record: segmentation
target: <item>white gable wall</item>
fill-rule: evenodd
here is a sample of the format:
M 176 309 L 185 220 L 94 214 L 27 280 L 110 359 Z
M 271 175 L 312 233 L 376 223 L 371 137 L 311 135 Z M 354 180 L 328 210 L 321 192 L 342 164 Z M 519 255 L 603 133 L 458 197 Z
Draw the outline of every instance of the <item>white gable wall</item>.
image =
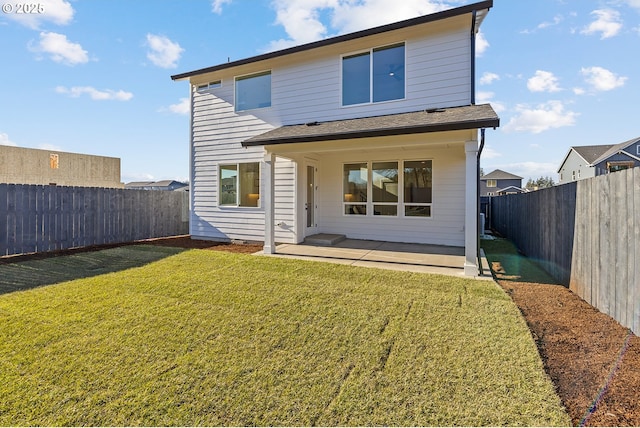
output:
M 595 177 L 595 167 L 591 166 L 579 155 L 572 148 L 559 172 L 559 179 L 558 184 L 563 184 L 582 179 Z M 574 173 L 575 171 L 575 179 L 572 178 Z

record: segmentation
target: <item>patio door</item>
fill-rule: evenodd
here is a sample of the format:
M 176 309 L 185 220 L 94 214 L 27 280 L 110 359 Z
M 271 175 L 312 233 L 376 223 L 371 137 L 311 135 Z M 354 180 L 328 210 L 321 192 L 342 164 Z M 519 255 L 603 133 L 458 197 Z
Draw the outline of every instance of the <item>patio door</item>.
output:
M 305 232 L 305 236 L 309 236 L 317 233 L 317 168 L 315 164 L 311 163 L 306 163 L 306 182 L 304 212 Z

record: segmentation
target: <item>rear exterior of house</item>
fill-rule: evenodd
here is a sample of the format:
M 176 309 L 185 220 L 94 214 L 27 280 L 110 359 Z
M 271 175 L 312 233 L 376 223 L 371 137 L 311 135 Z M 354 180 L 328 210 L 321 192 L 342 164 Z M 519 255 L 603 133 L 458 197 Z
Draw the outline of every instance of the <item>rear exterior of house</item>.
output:
M 275 252 L 275 243 L 300 243 L 308 236 L 319 233 L 343 234 L 350 238 L 458 246 L 466 248 L 465 274 L 477 274 L 477 158 L 479 147 L 479 129 L 498 127 L 499 119 L 489 105 L 474 105 L 475 36 L 493 1 L 479 3 L 263 55 L 174 76 L 174 80 L 189 80 L 191 91 L 191 236 L 203 239 L 265 241 L 265 252 Z

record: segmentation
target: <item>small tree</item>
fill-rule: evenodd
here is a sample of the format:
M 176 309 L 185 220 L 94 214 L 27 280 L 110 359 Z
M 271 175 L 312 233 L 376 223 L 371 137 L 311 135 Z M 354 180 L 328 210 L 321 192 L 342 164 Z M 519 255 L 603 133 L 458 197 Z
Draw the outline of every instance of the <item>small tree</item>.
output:
M 527 183 L 526 186 L 528 188 L 537 188 L 539 189 L 551 187 L 555 185 L 554 181 L 551 177 L 547 176 L 545 177 L 543 176 L 539 178 L 535 180 L 534 180 L 530 178 Z

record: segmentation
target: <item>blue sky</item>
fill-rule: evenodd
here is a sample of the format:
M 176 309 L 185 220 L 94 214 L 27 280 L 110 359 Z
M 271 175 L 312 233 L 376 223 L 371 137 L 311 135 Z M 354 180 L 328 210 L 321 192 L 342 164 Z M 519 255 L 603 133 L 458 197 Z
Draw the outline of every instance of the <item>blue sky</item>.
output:
M 188 84 L 171 80 L 169 76 L 278 49 L 467 4 L 474 1 L 388 0 L 163 0 L 152 1 L 108 0 L 42 0 L 27 9 L 17 1 L 0 0 L 0 144 L 119 157 L 122 161 L 122 181 L 188 179 L 189 116 L 187 108 Z M 498 168 L 520 175 L 526 179 L 549 175 L 557 181 L 556 171 L 571 145 L 615 144 L 640 136 L 637 101 L 640 90 L 640 0 L 538 0 L 534 2 L 521 0 L 497 0 L 481 28 L 477 51 L 477 103 L 490 102 L 501 118 L 501 128 L 488 131 L 482 165 L 486 173 Z

